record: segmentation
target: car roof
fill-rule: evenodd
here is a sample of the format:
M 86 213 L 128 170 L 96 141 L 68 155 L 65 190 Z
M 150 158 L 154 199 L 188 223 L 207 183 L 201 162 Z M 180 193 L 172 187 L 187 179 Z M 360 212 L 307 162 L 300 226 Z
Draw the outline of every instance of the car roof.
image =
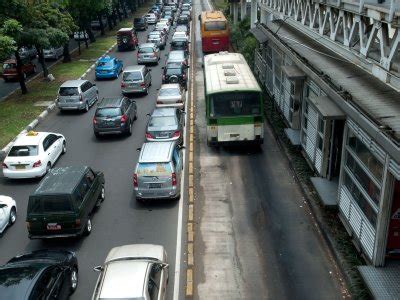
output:
M 155 47 L 155 44 L 153 43 L 144 43 L 140 45 L 139 44 L 139 48 L 151 47 Z
M 101 57 L 98 61 L 99 62 L 107 62 L 111 60 L 113 60 L 116 58 L 109 56 L 103 56 L 105 57 Z
M 63 87 L 80 87 L 83 83 L 87 82 L 87 80 L 83 80 L 77 79 L 79 80 L 69 80 L 64 82 L 60 87 L 60 88 Z
M 150 163 L 165 162 L 169 162 L 172 155 L 172 151 L 174 147 L 174 142 L 149 142 L 143 144 L 139 158 L 139 163 Z
M 44 270 L 46 270 L 49 266 L 49 264 L 45 262 L 39 262 L 41 263 L 17 264 L 5 265 L 0 267 L 0 294 L 3 299 L 27 299 L 39 277 L 40 277 Z
M 170 83 L 166 84 L 162 84 L 160 88 L 160 90 L 163 89 L 171 88 L 175 88 L 180 90 L 180 85 L 177 83 Z
M 174 51 L 170 51 L 168 55 L 168 57 L 173 56 L 179 56 L 177 55 L 184 57 L 185 54 L 183 50 L 172 50 Z
M 13 146 L 33 145 L 39 145 L 39 143 L 51 132 L 41 132 L 31 131 L 21 135 L 20 135 L 14 143 Z
M 34 192 L 30 195 L 34 196 L 38 195 L 55 194 L 68 194 L 72 193 L 76 186 L 77 186 L 81 179 L 89 168 L 88 166 L 67 166 L 69 167 L 52 168 L 49 172 L 41 181 Z
M 161 108 L 155 108 L 152 114 L 150 115 L 153 117 L 158 117 L 171 116 L 175 116 L 177 108 L 169 107 L 165 107 Z
M 112 248 L 108 254 L 105 260 L 105 264 L 106 264 L 113 260 L 125 258 L 151 258 L 163 261 L 164 253 L 164 248 L 162 245 L 148 244 L 131 244 L 129 245 L 124 245 Z M 163 144 L 161 143 L 170 144 L 174 144 L 171 142 L 155 142 L 151 143 L 144 143 L 147 144 Z
M 142 71 L 145 67 L 144 65 L 130 65 L 132 66 L 128 66 L 124 68 L 124 72 Z
M 118 32 L 127 31 L 132 31 L 132 28 L 120 28 L 118 31 Z
M 103 98 L 99 103 L 97 109 L 100 109 L 110 107 L 120 107 L 124 99 L 124 97 L 120 96 L 121 97 L 107 98 Z
M 118 261 L 107 265 L 105 271 L 99 296 L 100 299 L 111 299 L 115 298 L 124 299 L 142 299 L 144 290 L 146 276 L 150 262 L 134 261 Z

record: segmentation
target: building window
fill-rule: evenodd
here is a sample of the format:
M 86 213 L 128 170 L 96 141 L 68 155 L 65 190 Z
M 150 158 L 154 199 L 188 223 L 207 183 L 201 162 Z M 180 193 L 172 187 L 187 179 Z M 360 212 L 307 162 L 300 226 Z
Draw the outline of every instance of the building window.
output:
M 379 205 L 380 192 L 381 192 L 379 187 L 377 185 L 370 177 L 367 173 L 350 153 L 351 152 L 348 152 L 346 162 L 346 166 L 351 172 L 357 181 L 362 187 L 363 189 L 369 196 L 376 205 Z
M 367 218 L 373 227 L 376 228 L 377 213 L 376 212 L 360 191 L 359 189 L 352 179 L 350 175 L 346 172 L 345 171 L 344 178 L 344 184 L 352 196 L 352 197 L 357 203 L 359 207 Z
M 350 148 L 361 161 L 365 166 L 373 175 L 378 182 L 381 182 L 383 175 L 383 165 L 371 152 L 359 138 L 355 135 L 353 131 L 349 130 L 348 145 Z
M 319 133 L 323 134 L 324 133 L 325 123 L 323 119 L 321 118 L 319 118 L 318 121 L 318 129 Z
M 318 149 L 322 151 L 323 145 L 323 138 L 320 136 L 318 136 L 317 139 L 317 143 Z

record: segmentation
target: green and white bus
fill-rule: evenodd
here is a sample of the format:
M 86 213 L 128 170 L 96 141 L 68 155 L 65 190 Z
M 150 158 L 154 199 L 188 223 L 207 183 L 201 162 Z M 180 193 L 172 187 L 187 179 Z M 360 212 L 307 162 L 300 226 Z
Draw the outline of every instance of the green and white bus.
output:
M 207 145 L 214 145 L 227 143 L 232 144 L 250 142 L 262 144 L 264 136 L 264 125 L 262 92 L 256 80 L 243 55 L 238 53 L 221 52 L 204 56 L 205 95 L 206 105 L 207 131 Z

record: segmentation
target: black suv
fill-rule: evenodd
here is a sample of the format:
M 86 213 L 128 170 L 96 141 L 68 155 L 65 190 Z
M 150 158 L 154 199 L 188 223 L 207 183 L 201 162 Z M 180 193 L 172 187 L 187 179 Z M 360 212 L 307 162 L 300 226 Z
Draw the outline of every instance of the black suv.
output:
M 187 70 L 188 66 L 175 64 L 170 64 L 165 67 L 163 67 L 162 84 L 171 83 L 179 83 L 186 91 L 187 89 Z
M 98 137 L 102 134 L 111 134 L 118 133 L 130 135 L 132 134 L 132 127 L 133 121 L 137 119 L 137 106 L 135 101 L 126 97 L 120 97 L 116 98 L 103 98 L 99 103 L 96 110 L 95 115 L 93 119 L 93 128 L 95 136 Z
M 147 30 L 148 26 L 148 25 L 147 21 L 145 17 L 136 17 L 138 18 L 134 18 L 133 25 L 135 30 Z
M 26 221 L 30 239 L 41 239 L 71 237 L 76 237 L 90 234 L 92 230 L 91 218 L 95 210 L 105 200 L 105 185 L 104 174 L 101 172 L 94 172 L 90 167 L 84 166 L 69 166 L 71 167 L 56 168 L 51 169 L 41 181 L 36 189 L 29 197 Z
M 39 250 L 24 255 L 20 255 L 13 258 L 4 265 L 0 267 L 0 299 L 18 299 L 22 300 L 35 299 L 69 299 L 70 295 L 76 290 L 78 283 L 78 264 L 77 259 L 74 253 L 66 250 Z

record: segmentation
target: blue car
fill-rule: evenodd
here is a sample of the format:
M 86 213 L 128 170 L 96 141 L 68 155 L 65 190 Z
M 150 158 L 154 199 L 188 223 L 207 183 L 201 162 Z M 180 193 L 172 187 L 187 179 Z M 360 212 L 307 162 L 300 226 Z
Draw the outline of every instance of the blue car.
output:
M 99 59 L 96 65 L 95 71 L 96 77 L 96 79 L 101 79 L 118 78 L 119 74 L 122 72 L 123 68 L 123 64 L 122 60 L 117 59 L 113 57 L 107 56 L 104 57 L 100 59 Z

